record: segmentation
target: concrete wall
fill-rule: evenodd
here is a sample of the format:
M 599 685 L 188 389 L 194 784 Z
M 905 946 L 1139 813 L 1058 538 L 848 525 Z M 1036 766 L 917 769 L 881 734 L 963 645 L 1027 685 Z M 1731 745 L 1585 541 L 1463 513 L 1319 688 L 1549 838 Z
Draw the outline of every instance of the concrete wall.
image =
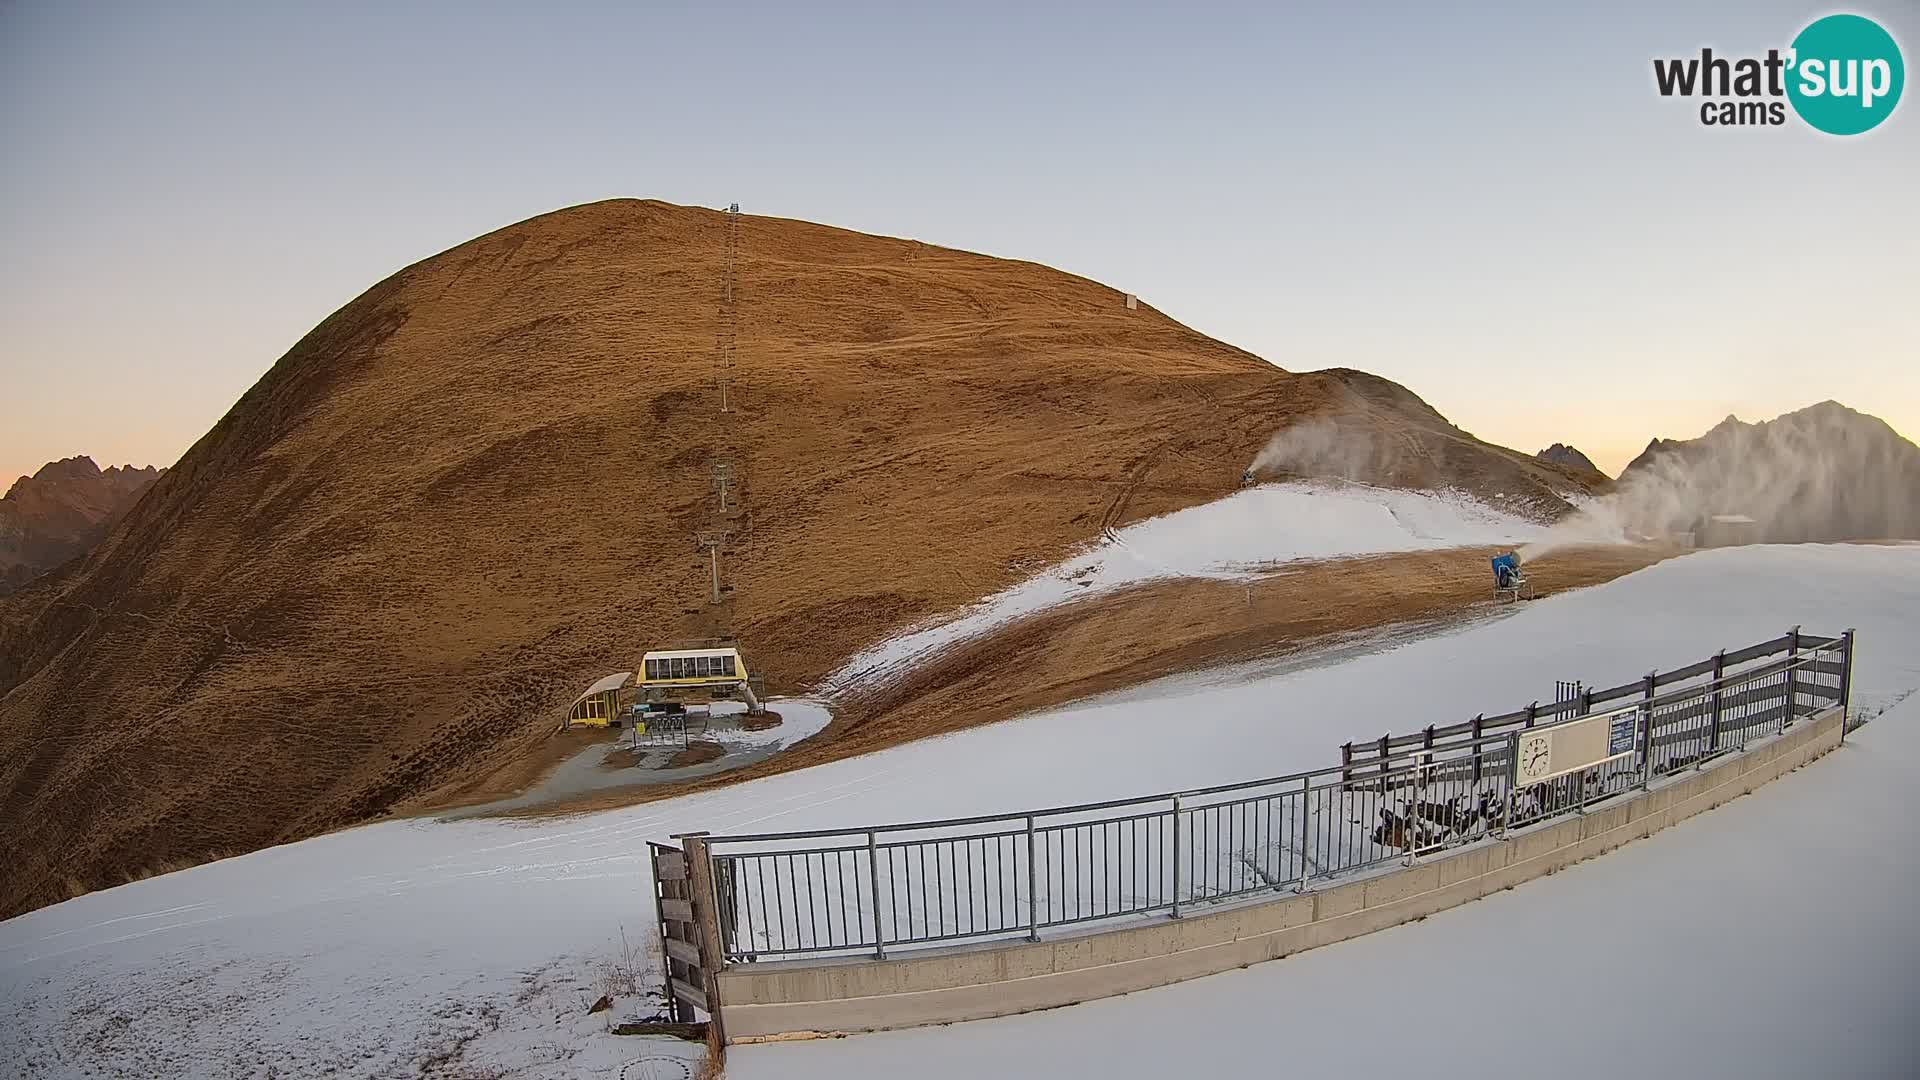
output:
M 1182 918 L 1152 917 L 1103 931 L 909 952 L 887 960 L 855 959 L 734 965 L 719 974 L 718 983 L 729 1039 L 737 1041 L 812 1033 L 843 1033 L 907 1027 L 1000 1016 L 1113 996 L 1266 961 L 1416 919 L 1561 869 L 1662 829 L 1742 795 L 1834 748 L 1840 739 L 1841 711 L 1837 706 L 1797 725 L 1788 733 L 1696 772 L 1667 778 L 1651 790 L 1571 818 L 1561 819 L 1378 875 L 1237 905 L 1201 907 Z

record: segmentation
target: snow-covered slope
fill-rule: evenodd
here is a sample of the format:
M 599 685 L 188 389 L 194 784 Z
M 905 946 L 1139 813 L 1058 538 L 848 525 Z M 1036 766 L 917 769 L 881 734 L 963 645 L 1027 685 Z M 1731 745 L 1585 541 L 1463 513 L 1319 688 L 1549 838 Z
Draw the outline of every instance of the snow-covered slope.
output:
M 1334 481 L 1312 481 L 1266 485 L 1110 532 L 1100 544 L 962 612 L 894 637 L 854 656 L 827 680 L 831 687 L 847 688 L 865 679 L 898 674 L 943 647 L 999 627 L 1025 615 L 1143 581 L 1170 578 L 1237 579 L 1284 562 L 1487 544 L 1517 544 L 1545 537 L 1545 525 L 1488 505 L 1465 493 L 1410 491 Z
M 1910 795 L 1920 775 L 1920 697 L 1916 695 L 1853 737 L 1853 745 L 1722 809 L 1568 871 L 1402 927 L 1249 969 L 1045 1013 L 842 1040 L 735 1048 L 727 1074 L 739 1080 L 827 1080 L 855 1076 L 913 1076 L 921 1080 L 970 1080 L 982 1076 L 1096 1076 L 1108 1080 L 1200 1075 L 1267 1075 L 1281 1059 L 1292 1076 L 1486 1077 L 1489 1039 L 1511 1048 L 1515 1060 L 1550 1060 L 1553 1078 L 1607 1080 L 1630 1076 L 1907 1079 L 1920 1075 L 1920 1040 L 1912 1027 L 1920 993 L 1920 935 L 1913 930 L 1914 897 L 1920 896 L 1920 835 Z
M 1468 717 L 1550 695 L 1555 677 L 1609 684 L 1804 625 L 1811 631 L 1861 630 L 1855 702 L 1878 708 L 1920 684 L 1920 547 L 1839 546 L 1727 549 L 1676 559 L 1597 588 L 1553 596 L 1488 622 L 1338 662 L 1215 687 L 1193 680 L 1179 712 L 1208 719 L 1168 738 L 1166 699 L 1098 702 L 681 799 L 595 815 L 537 822 L 385 822 L 97 893 L 0 924 L 0 1076 L 614 1077 L 620 1062 L 661 1049 L 603 1033 L 603 1019 L 584 1015 L 623 946 L 651 936 L 644 842 L 681 832 L 836 826 L 1057 804 L 1286 772 L 1332 761 L 1339 741 Z M 1227 979 L 1246 997 L 1207 1039 L 1170 1039 L 1157 1051 L 1128 1033 L 1071 1025 L 1136 999 L 966 1027 L 977 1048 L 930 1042 L 946 1059 L 914 1058 L 916 1074 L 992 1061 L 994 1075 L 1059 1075 L 1069 1059 L 1114 1076 L 1165 1075 L 1171 1060 L 1231 1043 L 1247 1056 L 1217 1059 L 1235 1071 L 1364 1055 L 1441 1047 L 1424 1065 L 1480 1075 L 1500 1004 L 1539 1026 L 1554 1061 L 1609 1046 L 1614 1069 L 1660 1061 L 1642 1040 L 1699 1037 L 1730 1055 L 1737 1035 L 1770 1024 L 1775 1045 L 1803 1014 L 1822 1040 L 1892 1038 L 1883 1021 L 1911 953 L 1906 905 L 1920 851 L 1914 815 L 1886 788 L 1917 774 L 1889 743 L 1920 723 L 1913 702 L 1870 725 L 1855 748 L 1724 809 L 1571 873 L 1385 935 L 1157 994 L 1201 993 Z M 884 1076 L 891 1037 L 738 1052 L 734 1073 L 769 1076 L 867 1066 Z M 1590 910 L 1567 883 L 1631 858 L 1639 897 L 1580 920 L 1549 913 Z M 1620 987 L 1627 971 L 1659 973 L 1635 982 L 1617 1046 L 1591 1033 L 1615 1014 L 1586 1002 L 1576 1022 L 1543 1017 L 1569 995 Z M 1494 972 L 1501 949 L 1532 948 L 1551 934 L 1581 950 L 1535 994 L 1535 976 Z M 1707 827 L 1737 829 L 1744 850 L 1718 866 L 1658 853 Z M 1422 936 L 1489 909 L 1476 952 Z M 1174 997 L 1157 1020 L 1190 1032 L 1220 1000 Z M 1664 954 L 1703 949 L 1698 979 L 1660 970 Z M 1278 1024 L 1305 1039 L 1300 1059 L 1274 1049 Z M 1034 1043 L 1058 1040 L 1065 1058 L 1028 1060 Z M 1752 806 L 1783 806 L 1761 824 L 1740 824 Z M 1836 832 L 1855 831 L 1818 852 L 1811 831 Z M 1778 970 L 1761 965 L 1764 943 L 1781 941 Z M 1676 897 L 1720 887 L 1718 907 Z M 1849 769 L 1831 788 L 1807 783 L 1830 768 Z M 1707 978 L 1727 1010 L 1703 1013 Z M 1742 1059 L 1686 1060 L 1699 1072 Z
M 1546 1061 L 1557 1080 L 1616 1080 L 1630 1076 L 1803 1080 L 1814 1076 L 1906 1080 L 1920 1075 L 1920 936 L 1913 917 L 1920 892 L 1920 826 L 1912 802 L 1920 774 L 1920 694 L 1898 701 L 1836 752 L 1732 804 L 1567 871 L 1404 926 L 1244 970 L 1043 1013 L 848 1039 L 735 1048 L 727 1072 L 738 1080 L 832 1080 L 853 1076 L 913 1076 L 920 1080 L 970 1080 L 982 1076 L 1090 1076 L 1118 1080 L 1204 1075 L 1290 1075 L 1477 1077 L 1543 1070 L 1488 1068 L 1489 1045 L 1505 1046 L 1511 1062 Z M 1897 669 L 1897 682 L 1919 680 L 1920 626 L 1864 639 L 1882 651 L 1874 683 Z

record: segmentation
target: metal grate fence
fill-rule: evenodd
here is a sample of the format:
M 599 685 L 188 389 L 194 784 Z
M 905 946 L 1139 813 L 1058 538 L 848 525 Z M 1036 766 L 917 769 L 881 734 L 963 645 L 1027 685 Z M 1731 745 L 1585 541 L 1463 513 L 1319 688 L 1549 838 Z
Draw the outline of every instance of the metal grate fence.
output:
M 1043 929 L 1155 912 L 1309 886 L 1570 813 L 1647 785 L 1657 776 L 1705 763 L 1847 698 L 1854 633 L 1827 638 L 1796 631 L 1781 638 L 1598 693 L 1582 687 L 1574 700 L 1398 737 L 1390 735 L 1360 750 L 1348 744 L 1337 767 L 1211 788 L 1029 812 L 863 828 L 709 837 L 722 944 L 728 962 L 858 953 L 882 957 L 891 949 L 966 939 L 1038 935 Z M 1601 715 L 1632 720 L 1633 750 L 1596 766 L 1533 785 L 1514 783 L 1514 758 L 1521 732 Z

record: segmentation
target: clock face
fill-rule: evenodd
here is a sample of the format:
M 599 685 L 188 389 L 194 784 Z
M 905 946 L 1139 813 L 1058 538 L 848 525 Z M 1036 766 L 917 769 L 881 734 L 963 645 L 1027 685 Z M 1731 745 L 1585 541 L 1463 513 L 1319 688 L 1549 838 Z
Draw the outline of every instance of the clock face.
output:
M 1549 739 L 1543 735 L 1535 735 L 1522 739 L 1519 748 L 1519 774 L 1524 778 L 1534 778 L 1543 777 L 1550 769 L 1551 748 Z

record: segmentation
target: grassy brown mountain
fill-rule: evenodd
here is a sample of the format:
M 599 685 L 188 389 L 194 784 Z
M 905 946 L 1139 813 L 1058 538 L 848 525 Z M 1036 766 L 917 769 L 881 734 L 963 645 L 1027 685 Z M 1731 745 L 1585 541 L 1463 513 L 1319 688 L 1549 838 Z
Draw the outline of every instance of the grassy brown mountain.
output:
M 85 558 L 0 604 L 0 915 L 150 871 L 311 834 L 419 801 L 503 766 L 538 746 L 585 683 L 661 642 L 731 631 L 776 691 L 800 689 L 888 631 L 995 591 L 1117 524 L 1225 495 L 1275 430 L 1335 412 L 1405 446 L 1393 482 L 1465 486 L 1552 513 L 1579 483 L 1557 469 L 1470 438 L 1401 387 L 1354 371 L 1292 374 L 1195 332 L 1107 287 L 1042 267 L 782 219 L 739 218 L 736 362 L 724 415 L 715 381 L 728 245 L 724 214 L 651 202 L 613 201 L 557 212 L 491 233 L 396 273 L 324 321 L 290 350 Z M 724 605 L 706 605 L 707 561 L 695 534 L 714 519 L 710 459 L 730 454 L 740 481 Z
M 32 475 L 19 478 L 0 499 L 0 597 L 6 596 L 33 578 L 80 555 L 97 543 L 111 526 L 164 471 L 153 467 L 111 466 L 102 471 L 90 457 L 78 456 L 48 463 Z

